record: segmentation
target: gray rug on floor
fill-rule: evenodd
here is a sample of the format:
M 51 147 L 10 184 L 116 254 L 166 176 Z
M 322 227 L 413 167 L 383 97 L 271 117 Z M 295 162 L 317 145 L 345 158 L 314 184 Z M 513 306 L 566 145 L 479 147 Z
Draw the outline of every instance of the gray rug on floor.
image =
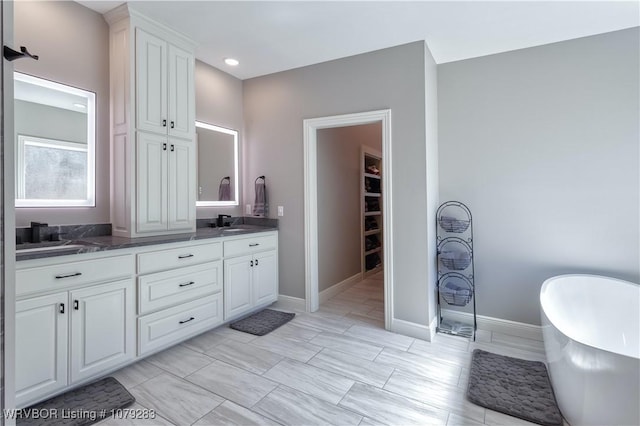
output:
M 473 353 L 467 396 L 470 401 L 478 405 L 535 423 L 551 426 L 562 425 L 562 416 L 556 402 L 545 366 L 542 362 L 530 361 L 499 355 L 476 349 Z
M 22 415 L 16 421 L 17 425 L 40 426 L 38 425 L 56 426 L 60 425 L 69 426 L 80 426 L 90 425 L 111 416 L 112 411 L 127 407 L 135 402 L 135 398 L 113 377 L 108 377 L 70 391 L 20 411 Z M 31 413 L 41 414 L 35 418 Z M 50 414 L 43 418 L 43 413 Z
M 293 319 L 296 313 L 290 313 L 267 309 L 264 310 L 245 318 L 230 324 L 230 328 L 251 334 L 261 336 L 266 334 L 274 330 Z

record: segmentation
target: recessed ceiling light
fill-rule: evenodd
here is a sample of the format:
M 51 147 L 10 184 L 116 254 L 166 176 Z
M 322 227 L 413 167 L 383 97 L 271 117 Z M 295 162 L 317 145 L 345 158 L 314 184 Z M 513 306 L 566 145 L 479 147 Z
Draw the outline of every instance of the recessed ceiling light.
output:
M 239 61 L 235 59 L 231 58 L 225 58 L 225 63 L 230 66 L 235 66 L 239 65 Z
M 75 103 L 72 105 L 78 108 L 85 109 L 86 107 L 86 105 L 79 103 Z

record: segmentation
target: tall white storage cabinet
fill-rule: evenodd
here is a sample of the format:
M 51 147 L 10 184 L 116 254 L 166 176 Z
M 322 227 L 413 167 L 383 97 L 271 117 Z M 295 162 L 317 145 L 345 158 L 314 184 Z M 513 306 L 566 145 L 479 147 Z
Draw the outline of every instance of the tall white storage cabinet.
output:
M 196 174 L 195 135 L 194 43 L 183 35 L 150 20 L 125 4 L 104 15 L 110 26 L 111 124 L 111 219 L 114 235 L 132 237 L 195 231 Z

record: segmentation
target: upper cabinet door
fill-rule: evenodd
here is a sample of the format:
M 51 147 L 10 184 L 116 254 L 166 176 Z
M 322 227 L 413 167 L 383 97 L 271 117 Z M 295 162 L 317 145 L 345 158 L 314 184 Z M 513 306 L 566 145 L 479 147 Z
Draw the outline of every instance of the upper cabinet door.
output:
M 136 127 L 140 130 L 163 134 L 167 133 L 169 122 L 167 108 L 168 97 L 167 90 L 167 43 L 163 40 L 136 27 L 136 98 L 137 108 Z
M 194 68 L 194 55 L 173 45 L 169 44 L 168 48 L 169 58 L 169 83 L 168 87 L 169 93 L 169 135 L 187 139 L 193 139 L 195 131 L 195 109 Z

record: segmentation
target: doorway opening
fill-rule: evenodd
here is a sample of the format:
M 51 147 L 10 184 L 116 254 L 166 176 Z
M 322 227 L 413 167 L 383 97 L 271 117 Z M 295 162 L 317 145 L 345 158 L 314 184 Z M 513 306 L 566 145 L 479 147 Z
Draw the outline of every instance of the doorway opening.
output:
M 393 289 L 391 159 L 391 110 L 374 111 L 304 120 L 305 192 L 305 287 L 306 310 L 313 313 L 324 302 L 344 291 L 341 302 L 369 302 L 370 309 L 368 317 L 389 330 L 393 316 Z M 354 315 L 359 315 L 369 308 L 366 304 L 354 311 Z M 378 141 L 372 144 L 359 143 L 371 138 L 375 134 Z M 344 205 L 339 204 L 340 197 L 333 196 L 337 190 L 343 197 Z M 330 252 L 335 249 L 344 250 L 345 256 Z M 343 245 L 335 246 L 342 236 Z M 348 146 L 339 142 L 350 140 Z

